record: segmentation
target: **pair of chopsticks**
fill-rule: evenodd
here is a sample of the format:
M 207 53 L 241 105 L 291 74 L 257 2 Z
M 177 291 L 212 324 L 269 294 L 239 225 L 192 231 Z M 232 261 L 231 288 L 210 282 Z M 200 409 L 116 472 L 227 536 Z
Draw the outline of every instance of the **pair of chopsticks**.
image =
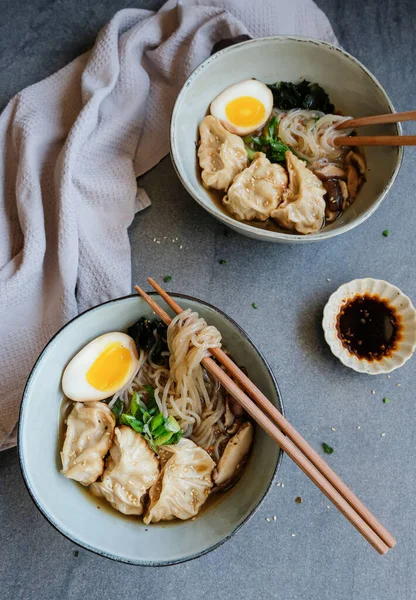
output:
M 363 536 L 380 554 L 384 554 L 396 544 L 396 540 L 337 475 L 321 457 L 283 416 L 277 409 L 221 348 L 214 348 L 209 352 L 226 368 L 226 373 L 210 356 L 203 359 L 203 365 L 239 403 L 246 411 L 277 443 Z M 136 290 L 167 326 L 173 320 L 141 287 L 135 286 Z M 177 315 L 184 310 L 152 278 L 147 278 L 150 284 L 166 303 Z M 230 377 L 227 372 L 240 384 L 241 388 Z M 241 389 L 242 388 L 249 394 L 251 398 Z
M 339 146 L 409 146 L 416 145 L 416 136 L 399 136 L 389 135 L 387 136 L 341 136 L 334 139 L 334 145 Z M 416 110 L 404 112 L 350 119 L 339 124 L 335 129 L 339 130 L 381 124 L 385 124 L 416 120 Z

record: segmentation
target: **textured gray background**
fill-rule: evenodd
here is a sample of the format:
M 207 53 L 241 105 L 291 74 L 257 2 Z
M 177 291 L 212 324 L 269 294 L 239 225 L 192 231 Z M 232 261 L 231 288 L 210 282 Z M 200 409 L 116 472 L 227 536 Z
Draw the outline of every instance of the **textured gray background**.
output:
M 289 600 L 408 600 L 416 598 L 415 549 L 416 532 L 415 511 L 416 480 L 415 476 L 415 358 L 390 376 L 372 378 L 349 371 L 333 358 L 325 344 L 320 328 L 322 309 L 329 294 L 347 280 L 368 275 L 389 280 L 416 300 L 415 241 L 415 149 L 406 149 L 404 162 L 395 186 L 378 212 L 357 230 L 323 244 L 301 247 L 275 246 L 247 239 L 226 231 L 187 196 L 176 177 L 169 158 L 141 179 L 154 205 L 136 218 L 131 230 L 134 281 L 144 282 L 146 276 L 172 275 L 171 289 L 199 296 L 224 309 L 244 327 L 267 356 L 279 380 L 288 417 L 317 449 L 324 440 L 336 449 L 327 460 L 399 539 L 397 547 L 385 557 L 379 557 L 329 504 L 323 496 L 287 458 L 279 475 L 285 487 L 273 487 L 261 509 L 244 529 L 220 549 L 194 562 L 158 570 L 123 566 L 82 550 L 74 557 L 75 546 L 55 531 L 38 513 L 23 486 L 15 449 L 0 455 L 0 597 L 9 600 L 133 598 L 183 600 L 195 599 L 274 598 Z M 50 74 L 92 45 L 97 30 L 121 7 L 137 5 L 154 8 L 162 2 L 129 3 L 123 0 L 1 0 L 0 43 L 0 108 L 17 90 Z M 398 110 L 414 109 L 416 4 L 411 0 L 317 1 L 327 13 L 343 46 L 367 65 L 386 88 Z M 413 126 L 405 124 L 405 133 L 416 133 Z M 386 239 L 381 234 L 386 227 L 392 232 Z M 276 522 L 266 522 L 265 517 L 277 515 Z M 260 307 L 255 312 L 250 305 L 255 300 Z M 227 259 L 227 265 L 219 265 L 218 259 Z M 162 240 L 161 244 L 152 243 L 154 236 Z M 384 396 L 391 398 L 387 406 L 382 401 Z M 177 243 L 162 239 L 178 237 Z M 303 504 L 293 501 L 300 494 Z

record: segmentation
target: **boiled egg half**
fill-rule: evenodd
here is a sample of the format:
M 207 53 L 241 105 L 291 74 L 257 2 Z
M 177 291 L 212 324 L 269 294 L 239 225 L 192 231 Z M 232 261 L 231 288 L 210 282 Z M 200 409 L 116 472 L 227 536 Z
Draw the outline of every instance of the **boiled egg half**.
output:
M 221 92 L 212 102 L 210 106 L 210 112 L 213 117 L 217 118 L 228 131 L 242 136 L 247 135 L 257 130 L 265 125 L 271 114 L 273 106 L 273 95 L 269 88 L 263 83 L 257 80 L 251 79 L 233 85 Z
M 97 401 L 110 397 L 123 388 L 133 376 L 138 367 L 138 354 L 135 342 L 130 336 L 121 332 L 111 332 L 100 336 L 90 342 L 75 355 L 64 370 L 62 381 L 63 392 L 69 399 L 80 402 Z

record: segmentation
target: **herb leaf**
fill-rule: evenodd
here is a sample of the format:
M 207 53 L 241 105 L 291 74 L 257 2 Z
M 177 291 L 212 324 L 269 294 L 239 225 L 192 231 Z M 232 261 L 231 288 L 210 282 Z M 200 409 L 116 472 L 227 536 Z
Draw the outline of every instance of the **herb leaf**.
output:
M 112 408 L 113 409 L 111 409 L 117 420 L 119 418 L 122 413 L 123 409 L 123 403 L 120 398 L 118 398 Z
M 143 423 L 131 415 L 127 414 L 128 413 L 123 413 L 120 418 L 120 423 L 126 425 L 130 426 L 135 431 L 139 433 L 143 433 Z
M 334 448 L 333 448 L 327 444 L 326 443 L 322 443 L 322 445 L 323 449 L 326 454 L 332 454 L 334 452 Z
M 163 281 L 167 283 L 169 282 L 173 279 L 172 278 L 170 275 L 165 275 L 167 276 L 164 276 L 163 280 L 165 280 Z

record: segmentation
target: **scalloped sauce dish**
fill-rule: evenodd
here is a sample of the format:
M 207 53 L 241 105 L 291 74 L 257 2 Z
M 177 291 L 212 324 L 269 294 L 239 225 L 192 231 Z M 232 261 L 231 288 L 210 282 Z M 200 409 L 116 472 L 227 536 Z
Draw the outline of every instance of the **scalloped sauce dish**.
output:
M 412 355 L 416 346 L 416 312 L 409 298 L 396 287 L 385 281 L 368 278 L 355 280 L 345 284 L 332 294 L 324 310 L 323 325 L 325 338 L 333 353 L 343 364 L 359 372 L 375 375 L 389 372 L 403 365 Z

